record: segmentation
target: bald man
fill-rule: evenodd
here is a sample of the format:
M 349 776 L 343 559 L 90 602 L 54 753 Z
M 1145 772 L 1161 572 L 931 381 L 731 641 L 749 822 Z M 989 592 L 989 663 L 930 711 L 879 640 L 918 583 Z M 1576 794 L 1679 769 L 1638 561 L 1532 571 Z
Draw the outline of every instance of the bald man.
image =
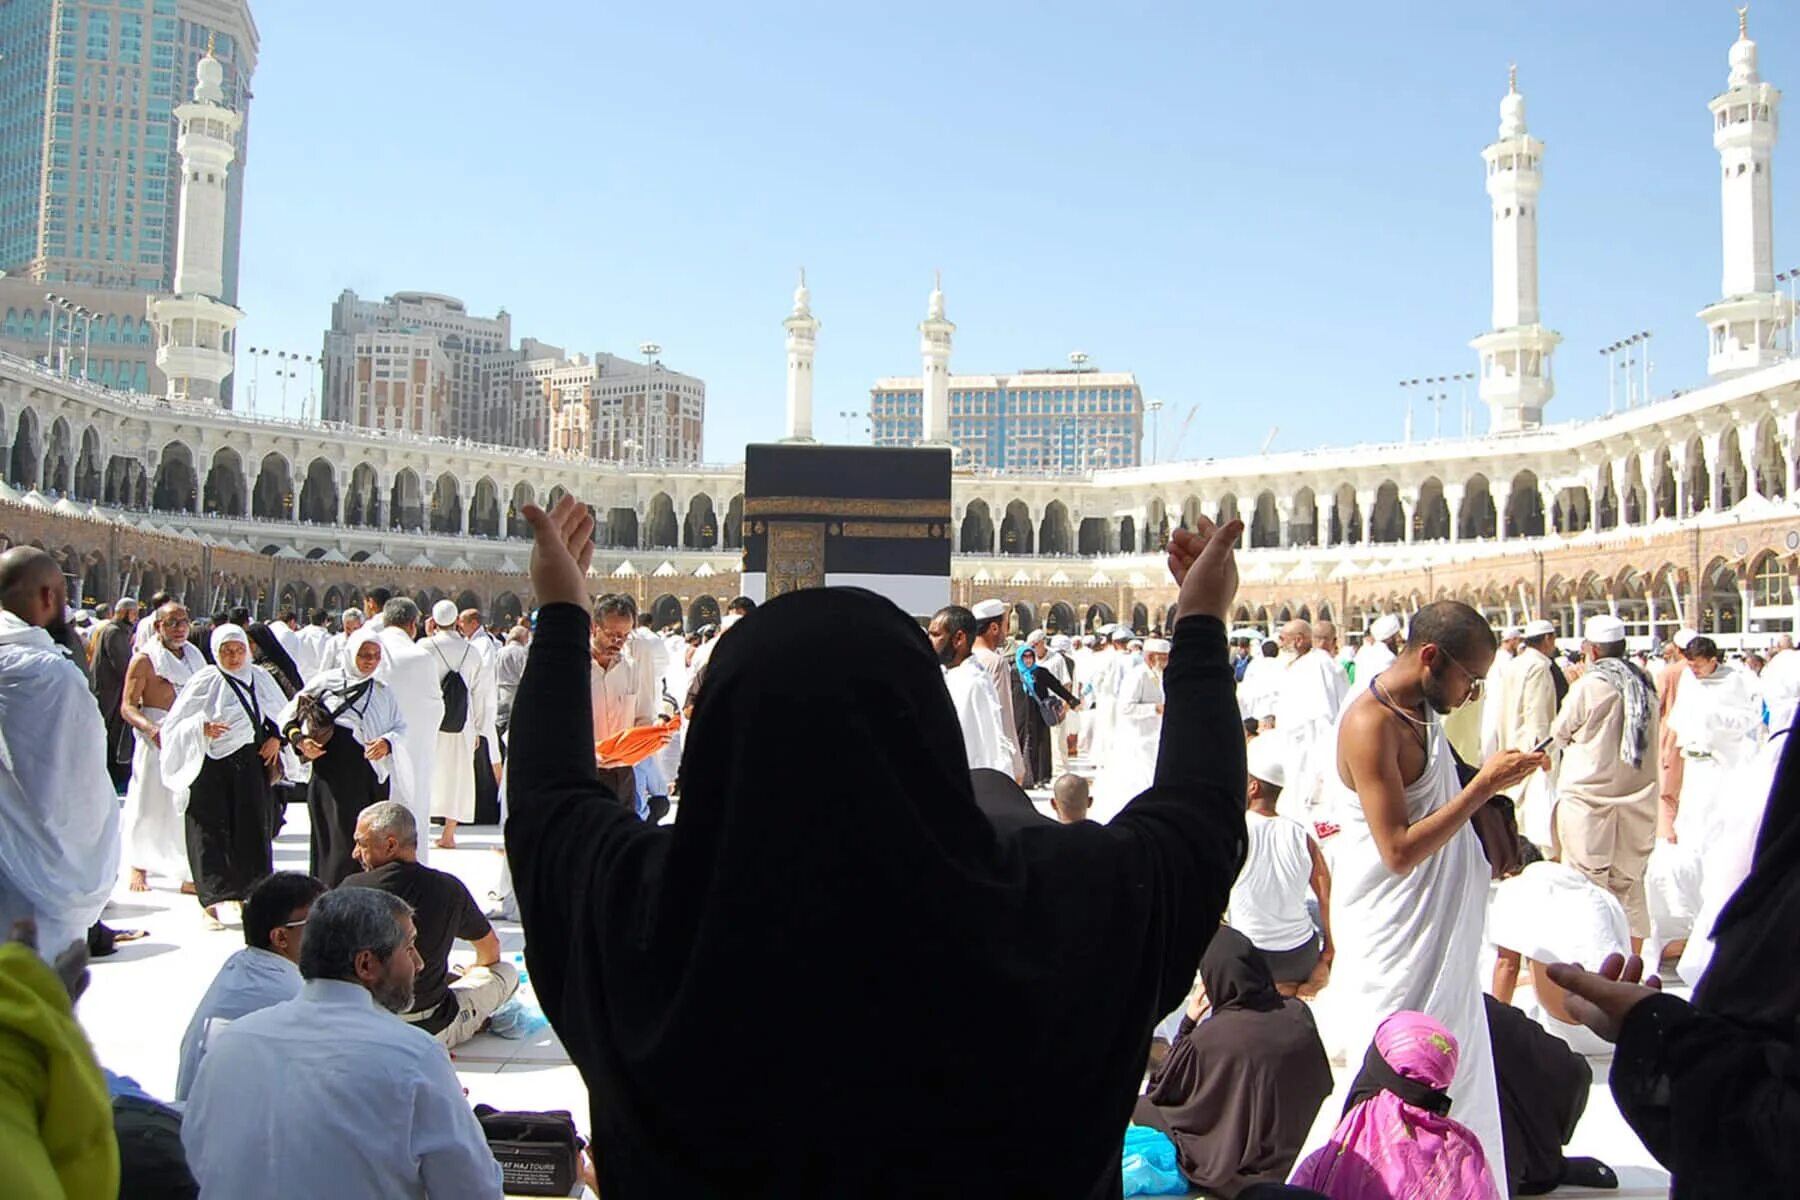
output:
M 1285 815 L 1308 825 L 1333 749 L 1331 735 L 1349 688 L 1347 676 L 1333 656 L 1313 643 L 1313 627 L 1304 620 L 1293 620 L 1281 629 L 1280 638 L 1284 666 L 1275 688 L 1275 735 L 1283 744 L 1283 765 L 1287 781 L 1281 799 Z
M 65 653 L 49 631 L 64 622 L 67 583 L 55 559 L 34 547 L 17 547 L 0 555 L 0 735 L 11 752 L 0 758 L 0 928 L 29 917 L 37 920 L 40 952 L 50 959 L 84 937 L 98 919 L 117 878 L 120 852 L 118 799 L 107 769 L 105 727 L 82 668 Z

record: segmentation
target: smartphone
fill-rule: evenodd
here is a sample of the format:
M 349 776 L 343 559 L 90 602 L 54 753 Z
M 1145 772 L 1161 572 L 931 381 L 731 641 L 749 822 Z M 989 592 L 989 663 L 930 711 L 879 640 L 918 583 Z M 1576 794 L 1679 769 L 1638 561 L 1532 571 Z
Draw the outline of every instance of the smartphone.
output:
M 1551 736 L 1545 738 L 1535 746 L 1531 752 L 1534 754 L 1546 751 L 1552 744 L 1555 737 Z

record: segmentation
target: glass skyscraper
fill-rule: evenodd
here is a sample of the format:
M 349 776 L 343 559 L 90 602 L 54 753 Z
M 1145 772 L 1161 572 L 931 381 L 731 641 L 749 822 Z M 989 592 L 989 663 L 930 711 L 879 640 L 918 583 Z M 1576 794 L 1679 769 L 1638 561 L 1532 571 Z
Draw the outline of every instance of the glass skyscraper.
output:
M 1142 394 L 1133 373 L 1044 370 L 1006 376 L 950 375 L 948 429 L 958 466 L 1024 472 L 1061 473 L 1140 465 L 1144 417 Z M 882 379 L 870 390 L 870 436 L 876 446 L 915 445 L 923 435 L 921 378 Z

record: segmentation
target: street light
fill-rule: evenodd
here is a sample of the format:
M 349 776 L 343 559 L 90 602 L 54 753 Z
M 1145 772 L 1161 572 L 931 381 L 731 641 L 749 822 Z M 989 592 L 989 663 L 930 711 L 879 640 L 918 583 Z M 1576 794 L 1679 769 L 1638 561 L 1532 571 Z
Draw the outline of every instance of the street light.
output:
M 646 374 L 640 434 L 646 444 L 640 445 L 647 461 L 650 448 L 647 444 L 651 429 L 650 409 L 652 377 L 657 358 L 664 350 L 661 345 L 652 341 L 640 342 L 639 351 L 645 357 Z
M 1164 406 L 1164 402 L 1159 399 L 1153 399 L 1145 402 L 1144 409 L 1150 415 L 1152 423 L 1152 444 L 1151 465 L 1155 464 L 1158 458 L 1158 420 L 1157 415 Z
M 1784 282 L 1788 284 L 1787 329 L 1788 356 L 1792 358 L 1800 355 L 1800 343 L 1796 339 L 1797 330 L 1796 325 L 1796 293 L 1797 281 L 1800 281 L 1800 267 L 1793 267 L 1774 276 L 1778 284 Z
M 82 378 L 84 382 L 89 381 L 89 370 L 92 320 L 97 314 L 81 305 L 77 305 L 74 310 L 76 315 L 84 321 L 83 331 L 84 335 L 82 369 Z

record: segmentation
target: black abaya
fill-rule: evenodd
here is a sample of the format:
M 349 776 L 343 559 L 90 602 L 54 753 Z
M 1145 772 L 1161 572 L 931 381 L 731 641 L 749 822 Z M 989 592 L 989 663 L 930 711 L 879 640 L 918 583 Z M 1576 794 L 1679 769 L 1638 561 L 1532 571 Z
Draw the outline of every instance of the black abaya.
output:
M 352 857 L 354 830 L 359 813 L 368 805 L 389 799 L 389 783 L 377 779 L 363 748 L 348 728 L 339 726 L 326 743 L 323 756 L 313 760 L 306 798 L 311 828 L 309 864 L 311 874 L 333 889 L 345 878 L 363 869 Z
M 960 732 L 932 649 L 916 623 L 879 596 L 849 589 L 809 589 L 781 595 L 749 615 L 715 653 L 687 735 L 681 820 L 670 826 L 645 826 L 598 785 L 592 753 L 587 612 L 566 603 L 543 606 L 514 710 L 508 847 L 537 995 L 588 1086 L 600 1190 L 609 1200 L 944 1195 L 1095 1198 L 1120 1196 L 1119 1148 L 1156 1020 L 1182 1002 L 1244 856 L 1244 748 L 1222 623 L 1195 616 L 1180 625 L 1166 681 L 1168 725 L 1183 734 L 1162 744 L 1155 784 L 1107 825 L 1037 826 L 1001 838 L 975 806 Z M 855 654 L 818 655 L 819 629 L 856 629 Z
M 209 908 L 223 900 L 243 900 L 255 883 L 273 872 L 271 843 L 273 810 L 267 771 L 253 742 L 222 758 L 207 758 L 190 788 L 184 823 L 190 868 L 201 905 Z
M 1051 738 L 1066 735 L 1064 726 L 1049 726 L 1035 698 L 1027 693 L 1016 671 L 1009 671 L 1006 676 L 1013 691 L 1015 735 L 1030 776 L 1029 786 L 1038 786 L 1050 780 L 1053 760 Z M 1072 712 L 1077 700 L 1047 669 L 1039 665 L 1033 667 L 1033 683 L 1041 695 L 1047 693 L 1058 696 Z
M 1544 1194 L 1562 1183 L 1565 1172 L 1565 1149 L 1587 1105 L 1593 1073 L 1586 1059 L 1517 1008 L 1484 995 L 1496 1074 L 1509 1191 L 1516 1195 Z
M 1714 929 L 1715 954 L 1690 1003 L 1673 996 L 1655 995 L 1636 1004 L 1622 1022 L 1609 1081 L 1618 1107 L 1642 1142 L 1673 1175 L 1672 1200 L 1692 1200 L 1784 1194 L 1800 1177 L 1800 971 L 1794 959 L 1795 930 L 1800 927 L 1800 743 L 1789 734 L 1767 804 L 1750 874 L 1721 914 Z

